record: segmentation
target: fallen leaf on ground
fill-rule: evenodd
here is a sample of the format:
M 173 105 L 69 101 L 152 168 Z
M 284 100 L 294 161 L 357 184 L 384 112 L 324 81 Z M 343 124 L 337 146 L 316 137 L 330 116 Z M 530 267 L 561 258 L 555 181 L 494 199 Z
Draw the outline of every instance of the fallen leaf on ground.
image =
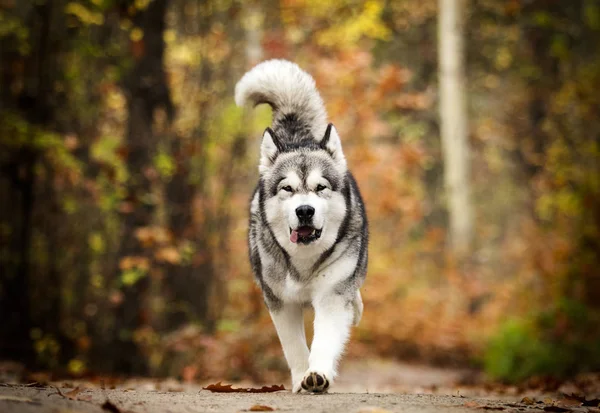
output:
M 33 401 L 32 399 L 24 397 L 13 396 L 7 395 L 0 395 L 0 401 L 10 401 L 23 402 L 32 403 Z
M 573 397 L 566 395 L 564 395 L 564 397 L 556 401 L 556 404 L 562 407 L 577 407 L 582 405 L 582 401 L 578 398 Z
M 80 392 L 84 390 L 78 386 L 72 390 L 66 393 L 64 393 L 64 397 L 65 397 L 71 400 L 77 400 L 77 396 Z
M 42 383 L 38 382 L 32 382 L 24 385 L 26 386 L 24 387 L 29 387 L 42 388 L 47 386 Z
M 261 388 L 233 388 L 232 385 L 224 385 L 220 382 L 213 384 L 203 387 L 204 390 L 208 390 L 212 392 L 227 393 L 267 393 L 285 390 L 285 386 L 281 385 L 264 386 Z
M 595 399 L 586 400 L 586 396 L 579 396 L 575 394 L 570 394 L 572 395 L 564 395 L 564 401 L 568 401 L 579 402 L 581 406 L 594 407 L 598 407 L 600 404 L 600 399 L 597 398 Z
M 57 392 L 58 393 L 54 393 L 48 394 L 48 397 L 52 395 L 56 395 L 57 394 L 64 398 L 72 400 L 79 400 L 77 396 L 81 391 L 86 390 L 79 387 L 79 386 L 69 392 L 63 393 L 60 388 L 56 387 L 57 386 L 52 386 Z
M 254 405 L 247 411 L 274 411 L 275 409 L 269 406 L 265 405 Z
M 528 397 L 524 397 L 521 401 L 521 403 L 523 403 L 527 405 L 532 405 L 536 402 L 534 400 Z
M 103 408 L 101 409 L 108 411 L 112 413 L 121 413 L 121 410 L 114 404 L 109 400 L 107 399 L 101 407 Z

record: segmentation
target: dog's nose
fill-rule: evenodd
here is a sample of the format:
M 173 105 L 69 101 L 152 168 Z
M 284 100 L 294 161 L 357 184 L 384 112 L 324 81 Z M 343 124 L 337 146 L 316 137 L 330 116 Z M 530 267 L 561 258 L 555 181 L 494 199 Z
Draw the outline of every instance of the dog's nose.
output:
M 315 210 L 312 206 L 307 205 L 303 205 L 296 208 L 296 213 L 297 217 L 301 220 L 306 220 L 313 217 Z

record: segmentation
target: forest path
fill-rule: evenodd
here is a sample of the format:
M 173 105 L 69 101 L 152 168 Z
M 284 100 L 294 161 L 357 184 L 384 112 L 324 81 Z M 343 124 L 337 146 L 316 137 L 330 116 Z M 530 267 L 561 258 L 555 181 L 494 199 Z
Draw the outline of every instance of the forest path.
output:
M 520 404 L 508 405 L 505 400 L 468 398 L 458 395 L 351 393 L 332 393 L 323 395 L 301 394 L 292 394 L 288 391 L 260 394 L 212 393 L 206 390 L 191 392 L 170 392 L 166 391 L 85 389 L 73 396 L 74 400 L 60 395 L 54 387 L 37 388 L 20 385 L 5 385 L 0 388 L 0 412 L 7 413 L 109 413 L 150 413 L 231 412 L 256 411 L 257 406 L 266 406 L 277 411 L 290 412 L 341 412 L 345 413 L 364 412 L 378 413 L 391 412 L 419 412 L 428 413 L 443 411 L 472 413 L 476 410 L 529 410 L 528 406 Z M 62 389 L 63 394 L 68 395 L 67 389 Z
M 582 376 L 580 381 L 564 382 L 554 390 L 484 384 L 476 372 L 464 369 L 454 369 L 384 360 L 350 359 L 344 363 L 339 377 L 330 393 L 325 395 L 293 394 L 286 390 L 274 393 L 212 393 L 193 383 L 185 383 L 172 379 L 159 379 L 140 378 L 114 381 L 109 378 L 89 381 L 57 381 L 46 385 L 0 384 L 0 413 L 163 413 L 238 412 L 249 411 L 254 406 L 268 406 L 276 411 L 289 412 L 333 412 L 352 413 L 419 412 L 430 413 L 444 411 L 463 413 L 490 410 L 513 412 L 549 411 L 600 412 L 598 406 L 582 407 L 572 399 L 564 399 L 564 394 L 576 393 L 588 396 L 588 400 L 600 398 L 600 374 Z M 0 380 L 16 383 L 30 382 L 36 378 L 0 376 Z M 259 387 L 267 383 L 247 383 L 236 383 L 234 387 Z M 103 406 L 108 400 L 110 405 Z

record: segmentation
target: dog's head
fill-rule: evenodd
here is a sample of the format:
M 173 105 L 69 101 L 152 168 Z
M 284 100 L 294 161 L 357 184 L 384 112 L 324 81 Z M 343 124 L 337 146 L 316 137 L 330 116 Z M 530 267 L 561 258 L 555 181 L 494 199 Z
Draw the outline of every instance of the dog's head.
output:
M 269 224 L 280 244 L 287 249 L 301 248 L 310 245 L 328 248 L 336 239 L 338 230 L 346 214 L 346 202 L 343 193 L 346 187 L 345 177 L 347 172 L 346 160 L 343 154 L 340 139 L 335 128 L 330 123 L 321 142 L 314 142 L 293 147 L 286 147 L 270 128 L 265 131 L 261 147 L 260 171 L 264 194 L 264 211 Z

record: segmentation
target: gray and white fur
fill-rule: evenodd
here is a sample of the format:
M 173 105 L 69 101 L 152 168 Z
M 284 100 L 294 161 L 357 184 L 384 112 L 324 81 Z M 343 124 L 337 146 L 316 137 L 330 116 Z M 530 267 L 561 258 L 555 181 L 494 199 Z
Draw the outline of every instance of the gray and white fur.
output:
M 326 392 L 335 377 L 338 363 L 350 334 L 351 324 L 356 325 L 362 316 L 363 306 L 359 290 L 366 277 L 368 233 L 366 213 L 356 182 L 348 170 L 338 133 L 332 124 L 328 124 L 326 110 L 312 78 L 295 64 L 284 60 L 269 60 L 258 65 L 245 74 L 235 87 L 235 101 L 240 106 L 268 103 L 273 109 L 273 124 L 264 133 L 260 150 L 259 181 L 250 204 L 249 243 L 250 260 L 255 277 L 262 290 L 291 371 L 293 392 L 307 391 L 317 393 Z M 315 311 L 314 336 L 310 350 L 307 345 L 303 320 L 303 309 L 311 304 Z

